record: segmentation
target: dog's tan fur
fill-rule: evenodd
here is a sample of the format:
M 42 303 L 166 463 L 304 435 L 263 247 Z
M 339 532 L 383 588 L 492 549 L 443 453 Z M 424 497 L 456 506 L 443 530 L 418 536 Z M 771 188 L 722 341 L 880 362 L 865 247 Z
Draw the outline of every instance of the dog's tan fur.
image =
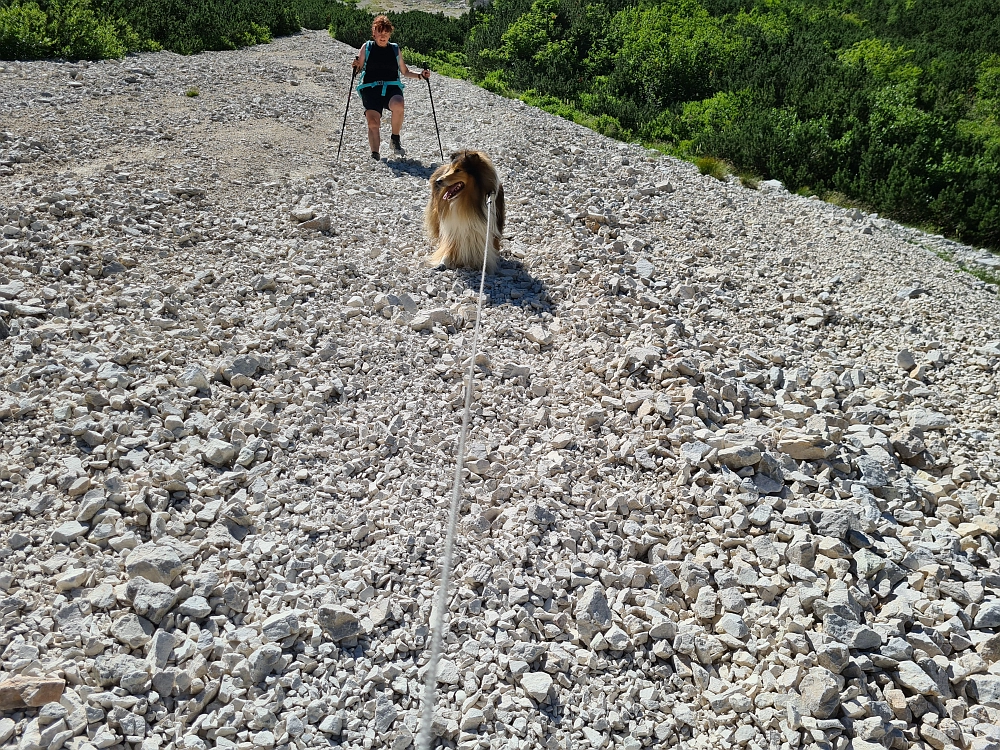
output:
M 493 273 L 496 267 L 505 220 L 505 207 L 503 187 L 489 157 L 481 151 L 465 150 L 452 154 L 450 162 L 439 167 L 430 177 L 431 193 L 425 212 L 425 229 L 432 242 L 438 243 L 438 247 L 431 260 L 434 264 L 443 263 L 449 267 L 482 268 L 487 242 L 486 196 L 495 192 L 490 248 L 486 261 L 487 273 Z M 446 197 L 460 182 L 463 186 L 456 194 Z

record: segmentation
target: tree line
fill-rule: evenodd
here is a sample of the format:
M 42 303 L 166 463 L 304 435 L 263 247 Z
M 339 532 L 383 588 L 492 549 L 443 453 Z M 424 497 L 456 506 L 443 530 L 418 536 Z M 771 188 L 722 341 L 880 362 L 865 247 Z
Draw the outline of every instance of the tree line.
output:
M 358 8 L 356 4 L 330 0 L 0 0 L 0 59 L 21 60 L 53 58 L 78 59 L 104 59 L 121 57 L 127 53 L 165 49 L 184 54 L 194 54 L 208 50 L 225 50 L 269 42 L 273 37 L 291 34 L 303 29 L 330 29 L 331 35 L 356 47 L 369 38 L 373 15 Z M 471 17 L 449 18 L 443 15 L 413 11 L 389 14 L 398 30 L 393 38 L 418 53 L 463 54 Z

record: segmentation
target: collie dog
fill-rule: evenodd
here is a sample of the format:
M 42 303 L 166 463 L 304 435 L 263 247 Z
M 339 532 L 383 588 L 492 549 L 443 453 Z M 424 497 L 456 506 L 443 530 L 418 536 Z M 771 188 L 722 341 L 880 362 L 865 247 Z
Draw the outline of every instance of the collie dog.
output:
M 431 241 L 439 244 L 431 260 L 433 264 L 443 263 L 449 267 L 466 267 L 479 270 L 483 265 L 485 251 L 487 273 L 493 273 L 496 267 L 505 219 L 505 205 L 503 187 L 489 157 L 481 151 L 465 150 L 452 154 L 450 162 L 439 167 L 430 177 L 431 193 L 425 212 L 425 229 Z M 492 235 L 487 249 L 487 227 L 486 198 L 494 193 L 492 217 L 489 223 Z

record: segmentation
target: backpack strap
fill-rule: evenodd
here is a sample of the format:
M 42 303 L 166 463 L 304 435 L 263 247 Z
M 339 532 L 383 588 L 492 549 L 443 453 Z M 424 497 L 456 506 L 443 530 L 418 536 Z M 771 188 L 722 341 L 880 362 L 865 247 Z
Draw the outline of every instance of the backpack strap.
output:
M 394 43 L 389 43 L 394 50 L 397 63 L 397 79 L 388 81 L 379 81 L 367 83 L 363 83 L 365 70 L 370 52 L 370 46 L 373 42 L 370 40 L 365 43 L 365 54 L 364 63 L 361 72 L 361 83 L 357 86 L 356 90 L 360 97 L 362 89 L 377 87 L 382 87 L 381 95 L 385 97 L 388 86 L 398 86 L 401 90 L 406 86 L 402 79 L 402 73 L 400 63 L 400 48 L 398 44 Z

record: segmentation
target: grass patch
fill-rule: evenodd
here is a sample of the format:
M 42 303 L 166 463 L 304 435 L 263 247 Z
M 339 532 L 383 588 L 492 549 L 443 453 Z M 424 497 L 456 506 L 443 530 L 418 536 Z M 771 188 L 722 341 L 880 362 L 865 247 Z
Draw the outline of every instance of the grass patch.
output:
M 740 184 L 745 188 L 756 190 L 758 190 L 761 179 L 758 175 L 746 172 L 741 172 L 738 176 Z
M 845 209 L 855 209 L 866 210 L 862 204 L 841 192 L 837 191 L 826 191 L 821 197 L 823 201 Z
M 725 181 L 730 173 L 729 165 L 724 160 L 709 156 L 696 157 L 694 163 L 701 174 L 710 176 L 720 181 Z
M 969 266 L 960 262 L 958 266 L 960 270 L 988 284 L 1000 287 L 1000 274 L 978 266 Z
M 200 96 L 200 92 L 197 88 L 193 87 L 188 89 L 185 93 L 186 96 L 191 98 Z

